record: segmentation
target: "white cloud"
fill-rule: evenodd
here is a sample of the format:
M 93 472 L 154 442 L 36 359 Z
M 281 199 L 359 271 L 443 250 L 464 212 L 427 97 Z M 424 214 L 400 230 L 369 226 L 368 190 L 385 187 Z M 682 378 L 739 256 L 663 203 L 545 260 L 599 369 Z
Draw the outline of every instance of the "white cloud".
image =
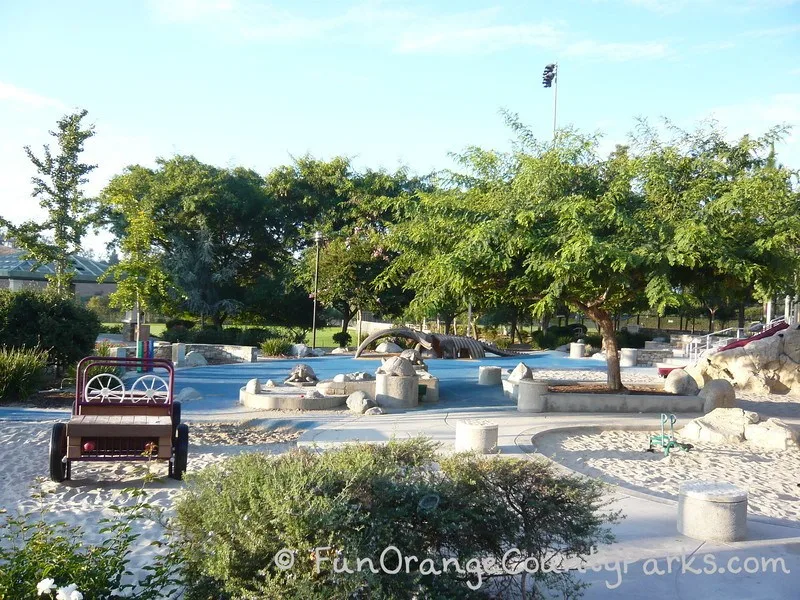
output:
M 585 58 L 596 60 L 620 62 L 632 60 L 662 58 L 670 54 L 670 49 L 666 44 L 658 42 L 626 43 L 607 43 L 586 40 L 569 44 L 564 51 L 564 55 Z
M 408 31 L 404 33 L 394 48 L 401 53 L 430 52 L 461 53 L 478 53 L 489 52 L 517 46 L 532 46 L 551 49 L 557 45 L 562 35 L 555 27 L 549 24 L 519 24 L 515 25 L 495 25 L 459 27 L 446 25 L 442 27 Z
M 531 47 L 545 49 L 555 55 L 563 53 L 569 56 L 609 61 L 662 58 L 672 52 L 666 43 L 654 41 L 633 43 L 581 40 L 567 30 L 564 23 L 544 21 L 510 22 L 501 9 L 496 7 L 449 13 L 437 12 L 424 8 L 412 8 L 392 1 L 363 0 L 343 10 L 316 11 L 308 14 L 247 0 L 213 0 L 181 0 L 173 5 L 154 4 L 162 18 L 166 15 L 174 20 L 202 22 L 213 27 L 215 32 L 230 39 L 279 43 L 318 41 L 382 46 L 401 54 L 480 54 L 496 52 L 518 47 Z M 647 3 L 661 0 L 635 0 Z
M 753 37 L 768 37 L 772 38 L 777 37 L 792 36 L 800 34 L 800 23 L 796 24 L 791 24 L 774 28 L 754 30 L 745 33 L 746 36 Z
M 209 18 L 215 18 L 223 14 L 230 14 L 235 8 L 235 0 L 150 0 L 151 9 L 158 19 L 169 22 L 189 22 Z
M 711 116 L 717 119 L 720 123 L 732 137 L 737 137 L 745 134 L 760 135 L 764 133 L 770 128 L 777 125 L 788 124 L 792 129 L 786 139 L 776 146 L 780 162 L 795 168 L 800 168 L 800 93 L 783 93 L 774 95 L 768 98 L 756 99 L 746 102 L 722 106 L 711 111 Z
M 47 97 L 14 85 L 0 81 L 0 101 L 5 101 L 26 106 L 32 108 L 53 108 L 64 109 L 65 105 L 61 101 Z

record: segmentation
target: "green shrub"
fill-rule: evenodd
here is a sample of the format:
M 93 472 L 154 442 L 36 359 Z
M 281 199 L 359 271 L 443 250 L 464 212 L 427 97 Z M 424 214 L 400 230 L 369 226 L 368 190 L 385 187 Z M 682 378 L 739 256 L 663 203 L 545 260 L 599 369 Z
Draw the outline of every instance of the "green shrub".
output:
M 263 341 L 260 346 L 261 354 L 265 356 L 285 356 L 289 354 L 293 342 L 290 340 L 278 338 L 274 339 L 268 339 Z
M 498 565 L 509 548 L 519 548 L 521 560 L 533 556 L 553 567 L 563 559 L 587 556 L 593 546 L 613 540 L 606 526 L 620 515 L 603 510 L 601 484 L 593 480 L 559 474 L 548 461 L 489 458 L 463 454 L 441 459 L 434 443 L 419 439 L 381 445 L 354 444 L 324 454 L 302 449 L 273 458 L 262 454 L 244 454 L 209 467 L 191 477 L 176 506 L 174 546 L 179 554 L 187 600 L 263 598 L 485 598 L 484 591 L 520 590 L 523 576 L 485 573 L 478 561 L 497 559 Z M 572 598 L 582 587 L 568 570 L 538 571 L 527 576 L 541 592 L 555 588 Z M 417 563 L 392 575 L 381 570 L 381 554 L 392 546 L 404 557 L 415 556 L 444 572 L 436 575 Z M 282 571 L 273 559 L 286 548 L 295 552 L 281 554 L 293 566 Z M 390 570 L 397 566 L 397 553 L 390 551 L 383 564 Z M 334 572 L 333 559 L 341 572 L 343 558 L 354 573 Z M 362 560 L 360 570 L 357 559 L 372 559 L 377 574 Z M 445 558 L 458 560 L 459 570 Z
M 574 341 L 574 337 L 572 333 L 559 333 L 552 331 L 550 327 L 546 332 L 536 331 L 532 334 L 530 341 L 531 346 L 535 349 L 547 350 L 545 349 L 553 350 L 559 347 Z
M 175 327 L 181 327 L 188 330 L 193 328 L 196 323 L 195 321 L 186 319 L 177 318 L 167 320 L 165 324 L 167 329 L 171 329 Z
M 0 347 L 0 401 L 23 400 L 27 398 L 37 390 L 43 382 L 48 358 L 47 353 L 37 348 L 29 349 L 24 348 L 12 349 Z
M 269 329 L 263 328 L 244 329 L 236 328 L 219 328 L 209 327 L 198 330 L 191 330 L 180 324 L 177 324 L 165 330 L 161 337 L 162 340 L 173 343 L 180 342 L 187 343 L 233 345 L 258 346 L 265 340 L 278 337 L 277 333 Z
M 165 330 L 161 336 L 161 340 L 173 343 L 179 343 L 177 342 L 189 343 L 193 333 L 186 328 L 180 325 L 176 325 Z
M 117 334 L 121 334 L 123 328 L 122 324 L 112 324 L 101 324 L 100 333 Z
M 341 332 L 334 333 L 332 337 L 333 341 L 338 344 L 340 348 L 344 348 L 350 345 L 352 338 L 349 332 L 343 331 L 339 331 Z
M 632 333 L 626 330 L 621 330 L 616 332 L 616 336 L 618 344 L 618 347 L 633 348 L 645 348 L 645 342 L 653 339 L 652 335 L 641 333 Z
M 266 340 L 279 337 L 275 331 L 265 328 L 250 328 L 242 330 L 237 339 L 237 345 L 250 346 L 259 346 Z
M 38 347 L 47 351 L 50 364 L 56 365 L 59 373 L 65 368 L 90 353 L 93 348 L 100 329 L 100 323 L 95 314 L 73 300 L 59 298 L 51 294 L 27 290 L 16 292 L 1 290 L 0 295 L 0 346 L 11 348 L 29 348 Z
M 100 542 L 90 541 L 80 526 L 70 526 L 65 521 L 50 522 L 45 519 L 46 510 L 43 506 L 38 513 L 6 514 L 0 515 L 0 598 L 13 599 L 36 598 L 37 585 L 45 579 L 53 580 L 53 586 L 62 587 L 72 584 L 88 600 L 123 597 L 138 600 L 152 600 L 173 597 L 178 588 L 174 575 L 175 567 L 170 554 L 157 555 L 148 568 L 149 574 L 136 584 L 122 581 L 128 569 L 129 554 L 138 536 L 134 531 L 142 527 L 138 520 L 144 520 L 150 507 L 144 501 L 144 492 L 140 489 L 126 490 L 138 499 L 137 504 L 113 508 L 117 513 L 117 517 L 101 520 Z
M 598 334 L 588 334 L 583 337 L 586 344 L 594 348 L 599 350 L 602 346 L 602 335 Z

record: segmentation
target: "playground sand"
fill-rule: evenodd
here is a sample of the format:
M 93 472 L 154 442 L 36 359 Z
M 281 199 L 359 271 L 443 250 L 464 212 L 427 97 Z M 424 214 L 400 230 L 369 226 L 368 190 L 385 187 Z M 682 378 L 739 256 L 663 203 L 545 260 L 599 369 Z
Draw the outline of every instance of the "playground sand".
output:
M 722 481 L 731 483 L 749 490 L 748 504 L 750 514 L 800 521 L 800 448 L 784 451 L 764 450 L 747 444 L 712 444 L 701 442 L 691 442 L 695 447 L 687 452 L 671 452 L 669 457 L 664 457 L 663 453 L 649 453 L 644 451 L 648 444 L 649 432 L 609 431 L 583 435 L 554 432 L 537 437 L 536 444 L 539 453 L 571 469 L 622 487 L 677 500 L 680 484 L 692 480 Z M 652 433 L 659 433 L 655 426 Z
M 137 501 L 130 493 L 131 488 L 146 488 L 146 501 L 169 514 L 175 497 L 184 485 L 167 477 L 167 463 L 153 463 L 150 468 L 158 480 L 144 484 L 148 466 L 141 462 L 95 462 L 73 463 L 71 480 L 58 485 L 48 479 L 48 450 L 52 422 L 0 422 L 0 510 L 42 513 L 48 518 L 83 527 L 88 543 L 99 543 L 102 539 L 99 533 L 101 518 L 112 518 L 116 514 L 108 507 L 130 505 Z M 268 429 L 249 423 L 193 423 L 189 421 L 190 429 L 189 472 L 196 472 L 227 457 L 245 452 L 284 453 L 296 446 L 295 441 L 301 432 L 287 427 Z M 131 556 L 133 570 L 138 573 L 153 552 L 148 547 L 151 541 L 162 538 L 164 534 L 163 526 L 153 519 L 136 522 L 140 537 Z M 32 497 L 32 493 L 44 496 L 40 499 Z

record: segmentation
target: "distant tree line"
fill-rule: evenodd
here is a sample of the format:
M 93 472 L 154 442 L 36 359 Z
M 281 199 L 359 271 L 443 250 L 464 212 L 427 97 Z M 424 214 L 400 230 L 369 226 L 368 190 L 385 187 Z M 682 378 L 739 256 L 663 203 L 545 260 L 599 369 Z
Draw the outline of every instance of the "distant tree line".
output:
M 796 293 L 800 259 L 800 197 L 796 172 L 777 163 L 772 148 L 788 131 L 778 126 L 763 136 L 729 140 L 713 125 L 686 132 L 666 123 L 666 134 L 641 121 L 628 143 L 601 157 L 597 137 L 566 128 L 554 140 L 540 141 L 512 113 L 504 116 L 516 139 L 512 151 L 500 152 L 472 147 L 457 156 L 458 169 L 418 177 L 406 171 L 356 170 L 346 157 L 323 161 L 306 155 L 262 175 L 250 169 L 215 167 L 188 155 L 157 159 L 155 169 L 134 164 L 112 179 L 97 199 L 84 199 L 78 188 L 90 168 L 78 162 L 82 143 L 94 130 L 80 128 L 85 110 L 59 121 L 60 158 L 30 156 L 41 173 L 33 188 L 53 218 L 44 225 L 65 231 L 45 253 L 35 241 L 42 232 L 28 225 L 6 227 L 41 261 L 75 250 L 87 225 L 107 226 L 121 257 L 109 270 L 119 284 L 111 305 L 156 310 L 168 315 L 191 316 L 218 328 L 231 320 L 256 324 L 304 324 L 310 320 L 315 269 L 319 269 L 317 298 L 323 308 L 335 310 L 345 324 L 361 309 L 391 320 L 441 318 L 447 325 L 467 311 L 510 323 L 513 331 L 531 316 L 545 322 L 558 313 L 577 312 L 596 323 L 608 352 L 609 386 L 621 388 L 615 327 L 620 315 L 649 311 L 695 317 L 744 319 L 744 307 L 779 294 Z M 317 266 L 314 233 L 322 233 L 322 252 Z M 53 281 L 63 291 L 63 275 Z

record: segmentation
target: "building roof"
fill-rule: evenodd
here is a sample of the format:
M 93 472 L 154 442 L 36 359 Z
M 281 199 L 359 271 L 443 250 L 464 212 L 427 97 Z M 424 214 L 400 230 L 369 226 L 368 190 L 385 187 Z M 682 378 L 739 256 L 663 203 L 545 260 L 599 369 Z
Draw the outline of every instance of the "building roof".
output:
M 42 265 L 34 269 L 37 261 L 24 258 L 25 250 L 13 248 L 6 246 L 0 246 L 0 278 L 4 279 L 27 280 L 44 280 L 47 275 L 56 274 L 52 263 Z M 107 262 L 93 260 L 78 256 L 71 257 L 74 270 L 73 281 L 81 283 L 97 283 L 99 278 L 105 273 L 108 267 Z

